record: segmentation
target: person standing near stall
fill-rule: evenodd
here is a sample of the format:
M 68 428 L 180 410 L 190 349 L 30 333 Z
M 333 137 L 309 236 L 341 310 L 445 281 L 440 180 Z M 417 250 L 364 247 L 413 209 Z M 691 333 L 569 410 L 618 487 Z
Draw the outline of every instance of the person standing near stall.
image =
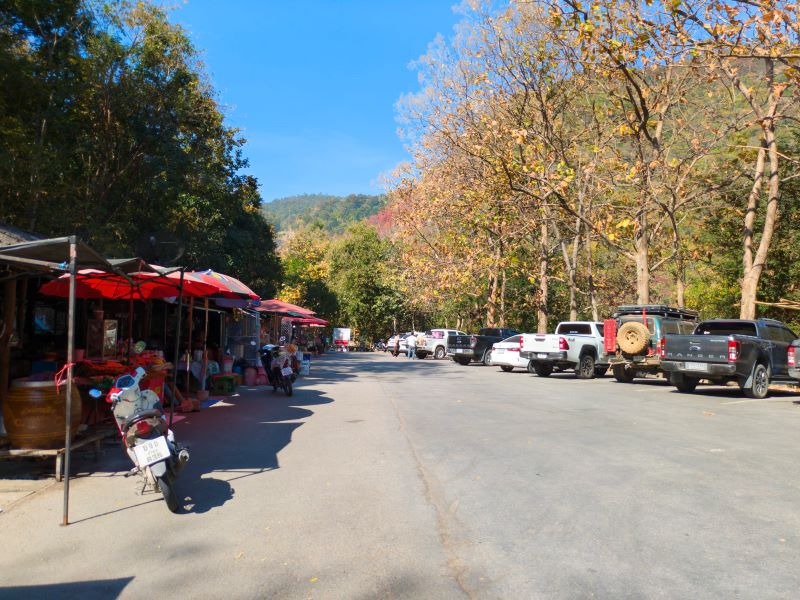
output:
M 417 340 L 416 335 L 413 331 L 406 339 L 407 345 L 407 357 L 411 359 L 415 359 Z

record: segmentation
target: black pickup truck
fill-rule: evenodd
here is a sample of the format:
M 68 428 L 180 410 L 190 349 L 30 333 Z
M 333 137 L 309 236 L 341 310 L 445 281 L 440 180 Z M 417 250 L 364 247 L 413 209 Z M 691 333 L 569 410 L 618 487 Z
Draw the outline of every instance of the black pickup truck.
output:
M 766 398 L 771 381 L 793 382 L 788 371 L 788 348 L 797 337 L 784 323 L 769 319 L 745 320 L 729 320 L 717 319 L 700 322 L 692 335 L 667 335 L 660 340 L 661 368 L 670 376 L 670 380 L 681 392 L 692 392 L 702 378 L 721 385 L 734 380 L 747 396 L 753 398 Z
M 492 345 L 514 335 L 520 335 L 517 331 L 504 328 L 482 328 L 477 335 L 449 335 L 447 342 L 447 353 L 457 364 L 467 365 L 474 360 L 487 365 L 491 365 L 491 353 Z

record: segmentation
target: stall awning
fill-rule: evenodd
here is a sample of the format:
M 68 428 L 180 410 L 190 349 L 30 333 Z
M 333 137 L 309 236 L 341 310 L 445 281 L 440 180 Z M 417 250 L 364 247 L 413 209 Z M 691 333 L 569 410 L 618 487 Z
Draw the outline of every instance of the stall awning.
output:
M 204 271 L 194 271 L 189 273 L 194 277 L 217 288 L 216 296 L 228 299 L 252 300 L 256 301 L 260 300 L 260 296 L 254 292 L 246 285 L 234 277 L 213 271 L 209 269 Z
M 298 317 L 302 318 L 315 316 L 315 312 L 293 304 L 275 299 L 268 300 L 262 300 L 260 304 L 256 309 L 261 312 L 273 313 Z
M 5 246 L 0 246 L 0 262 L 15 266 L 22 269 L 44 271 L 67 271 L 70 252 L 70 237 L 40 240 Z M 76 264 L 83 269 L 88 268 L 106 271 L 120 271 L 106 259 L 83 242 L 78 241 L 75 246 L 76 250 Z
M 92 269 L 85 269 L 78 272 L 76 278 L 76 297 L 85 299 L 134 300 L 142 300 L 161 299 L 178 296 L 180 292 L 180 283 L 179 278 L 158 275 L 154 273 L 133 273 L 124 277 L 114 273 L 108 273 Z M 216 292 L 216 287 L 187 277 L 183 282 L 183 295 L 189 297 L 199 297 L 210 296 Z M 69 293 L 70 277 L 68 273 L 43 285 L 39 291 L 44 295 L 67 297 Z
M 305 326 L 317 326 L 322 327 L 330 325 L 330 323 L 323 319 L 315 317 L 308 318 L 304 318 L 294 319 L 292 321 L 293 324 Z

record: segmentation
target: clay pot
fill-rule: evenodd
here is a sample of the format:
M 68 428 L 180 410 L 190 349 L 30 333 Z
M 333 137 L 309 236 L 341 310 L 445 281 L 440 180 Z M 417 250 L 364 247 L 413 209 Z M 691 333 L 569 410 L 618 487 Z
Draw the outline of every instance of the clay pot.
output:
M 24 379 L 13 381 L 3 404 L 3 417 L 9 439 L 13 447 L 27 449 L 47 449 L 64 447 L 66 418 L 66 385 L 61 385 L 57 392 L 54 381 L 28 381 Z M 75 435 L 80 424 L 82 412 L 82 400 L 78 389 L 73 384 L 72 389 L 71 420 L 71 436 Z

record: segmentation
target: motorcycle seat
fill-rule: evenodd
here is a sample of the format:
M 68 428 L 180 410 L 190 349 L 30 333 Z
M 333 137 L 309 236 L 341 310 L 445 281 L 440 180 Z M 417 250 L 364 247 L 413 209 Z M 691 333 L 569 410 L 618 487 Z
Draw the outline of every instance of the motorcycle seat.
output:
M 123 431 L 128 429 L 137 423 L 144 420 L 152 418 L 156 418 L 160 419 L 163 414 L 160 410 L 155 409 L 137 413 L 126 418 L 124 423 L 122 427 Z

